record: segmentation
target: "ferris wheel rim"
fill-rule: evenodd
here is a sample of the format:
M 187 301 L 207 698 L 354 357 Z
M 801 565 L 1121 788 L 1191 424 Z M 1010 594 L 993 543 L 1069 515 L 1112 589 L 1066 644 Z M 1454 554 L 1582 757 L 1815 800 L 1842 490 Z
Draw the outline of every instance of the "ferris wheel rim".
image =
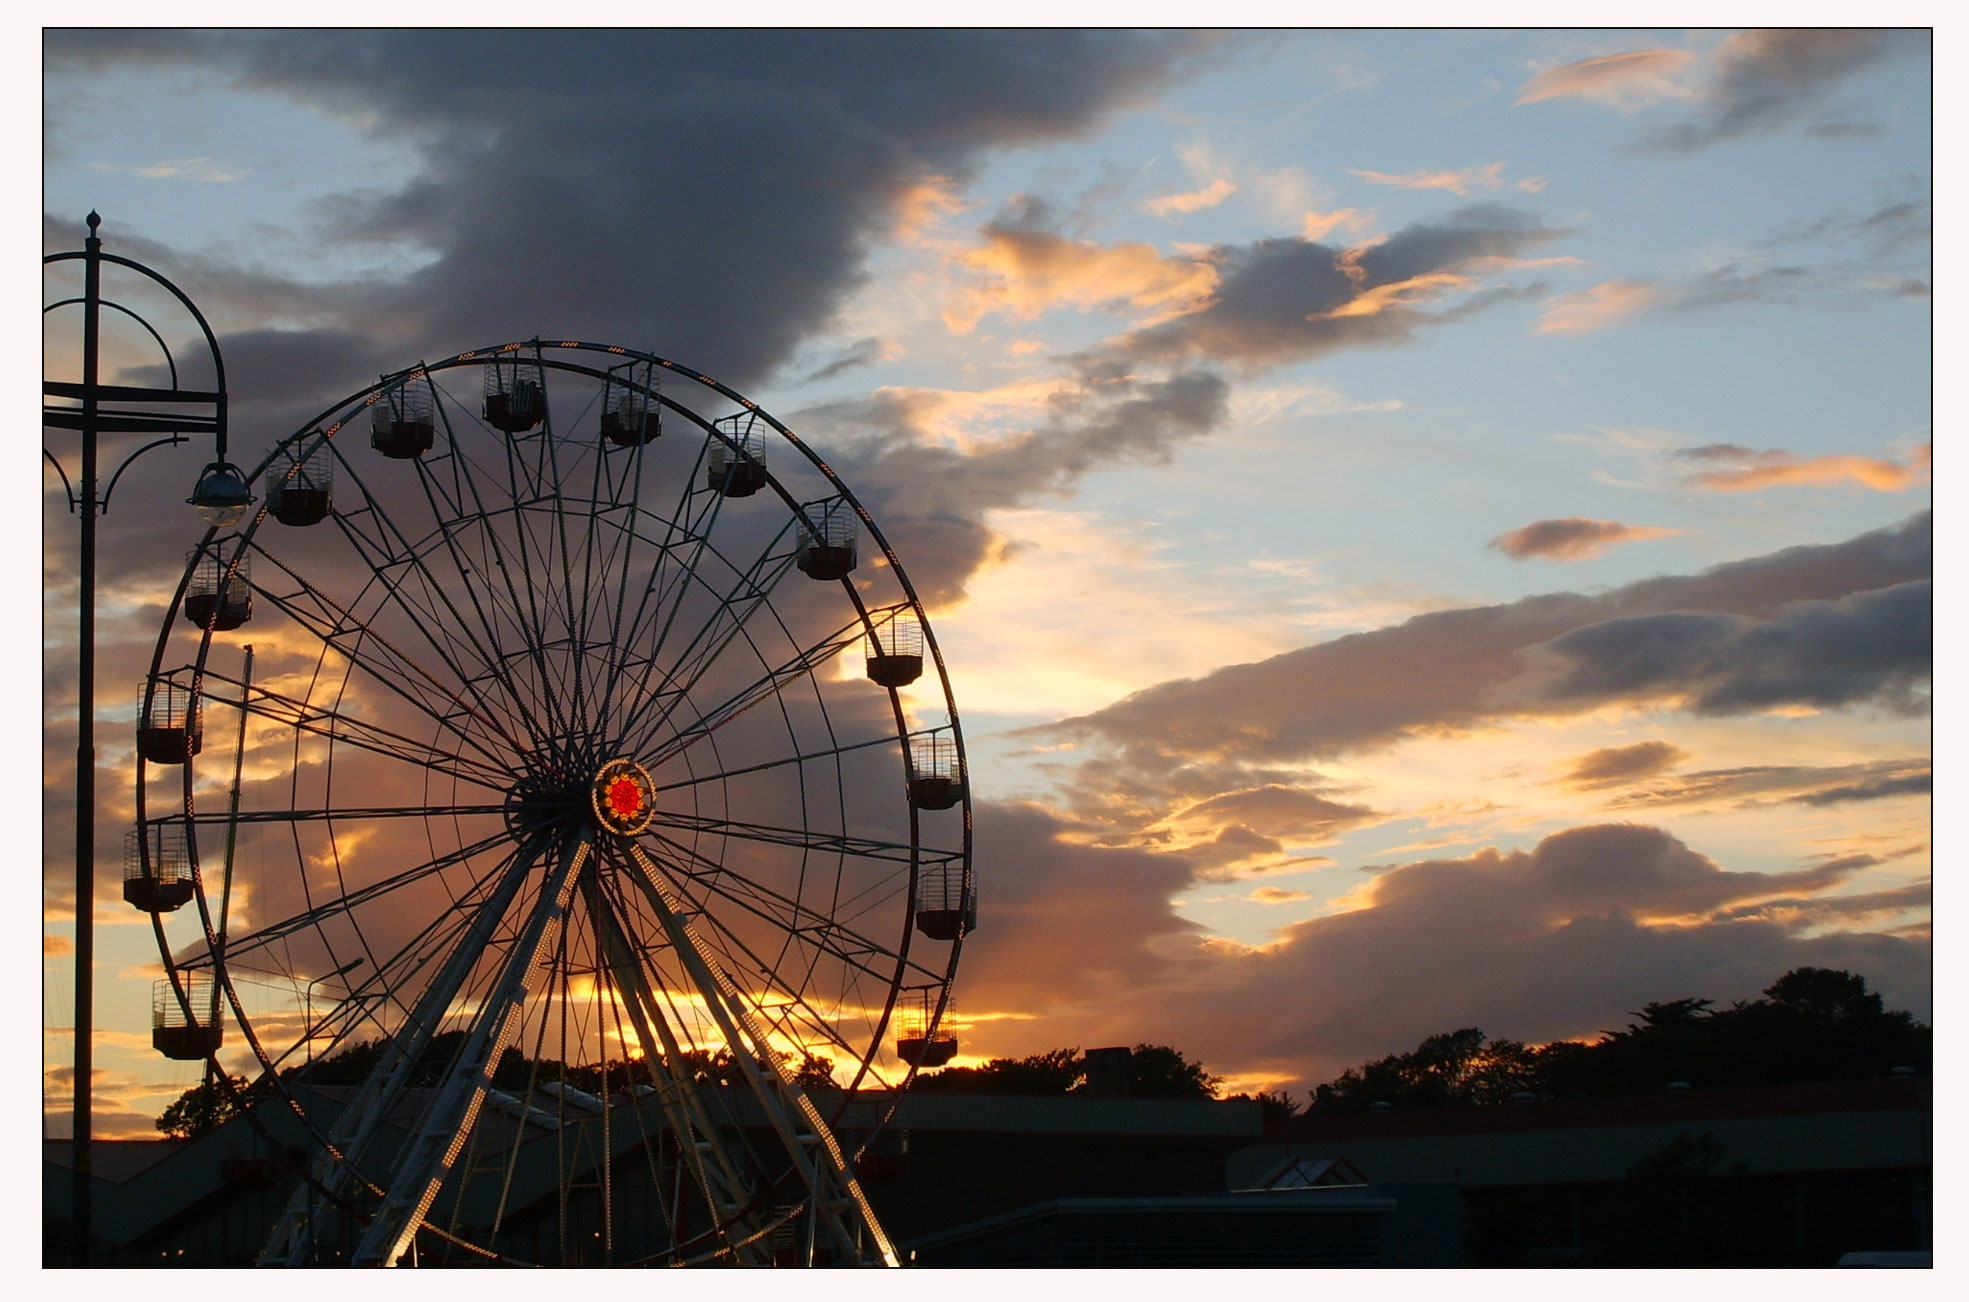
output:
M 937 677 L 948 722 L 938 730 L 947 732 L 962 758 L 961 726 L 943 658 L 924 608 L 895 551 L 867 511 L 830 467 L 772 415 L 710 377 L 650 354 L 624 348 L 567 341 L 552 345 L 534 341 L 460 353 L 436 363 L 423 363 L 383 377 L 325 409 L 318 420 L 305 422 L 292 434 L 278 442 L 248 478 L 264 481 L 281 456 L 314 437 L 318 446 L 332 446 L 333 436 L 352 422 L 359 401 L 365 410 L 394 384 L 513 356 L 531 347 L 538 358 L 539 348 L 554 347 L 602 351 L 614 358 L 643 362 L 682 376 L 739 403 L 801 452 L 809 466 L 820 473 L 854 509 L 871 540 L 880 548 L 896 583 L 904 590 L 906 607 L 917 616 Z M 193 882 L 211 965 L 206 969 L 225 997 L 235 1024 L 240 1028 L 261 1067 L 283 1093 L 290 1092 L 279 1068 L 286 1055 L 270 1054 L 257 1035 L 234 983 L 224 937 L 215 945 L 213 918 L 199 857 L 193 852 Z M 905 909 L 896 977 L 891 980 L 888 1002 L 847 1092 L 851 1097 L 879 1053 L 881 1039 L 893 1026 L 901 989 L 902 963 L 907 960 L 913 931 Z M 223 529 L 207 530 L 197 553 L 215 552 L 231 539 L 232 564 L 249 555 L 257 558 L 269 553 L 255 549 L 255 539 L 268 519 L 264 503 L 246 525 L 230 533 Z M 200 968 L 196 958 L 180 963 L 167 940 L 162 915 L 153 914 L 152 920 L 165 968 L 179 999 L 189 1012 L 189 978 Z M 165 628 L 153 653 L 145 700 L 165 675 L 164 658 L 193 573 L 188 566 L 167 610 Z M 196 655 L 189 669 L 194 700 L 204 700 L 199 690 L 208 675 L 224 677 L 209 669 L 215 643 L 214 628 L 208 625 L 199 634 Z M 184 817 L 188 836 L 195 838 L 200 823 L 195 809 L 195 765 L 188 761 L 183 766 Z M 949 947 L 937 996 L 937 1016 L 941 1018 L 962 944 L 961 934 Z M 723 437 L 713 424 L 665 394 L 652 392 L 650 398 L 687 417 L 710 439 Z M 138 756 L 137 811 L 139 828 L 169 820 L 150 818 L 147 802 L 146 760 Z M 967 883 L 971 850 L 970 792 L 966 783 L 962 791 L 962 838 L 960 855 Z M 907 749 L 912 732 L 902 718 L 895 688 L 888 691 L 896 714 L 896 740 Z M 916 807 L 908 805 L 909 847 L 914 853 L 923 845 Z M 843 581 L 863 628 L 871 627 L 871 615 L 851 584 Z M 547 364 L 603 380 L 608 373 L 555 359 Z M 797 511 L 800 507 L 775 476 L 769 482 L 786 505 Z M 349 888 L 338 864 L 336 896 L 346 896 Z M 242 683 L 239 709 L 250 714 L 249 690 Z M 373 971 L 381 973 L 384 961 L 364 948 Z M 314 671 L 318 677 L 327 661 L 326 644 Z M 349 417 L 332 423 L 326 417 L 347 409 Z M 723 780 L 731 775 L 716 771 L 700 781 Z M 339 691 L 345 691 L 354 669 L 346 669 Z M 916 1063 L 909 1063 L 902 1083 L 915 1074 Z M 915 873 L 913 862 L 908 886 L 913 900 Z M 325 1145 L 326 1139 L 310 1122 L 309 1128 Z M 226 825 L 236 831 L 236 814 Z M 348 458 L 340 464 L 354 473 Z

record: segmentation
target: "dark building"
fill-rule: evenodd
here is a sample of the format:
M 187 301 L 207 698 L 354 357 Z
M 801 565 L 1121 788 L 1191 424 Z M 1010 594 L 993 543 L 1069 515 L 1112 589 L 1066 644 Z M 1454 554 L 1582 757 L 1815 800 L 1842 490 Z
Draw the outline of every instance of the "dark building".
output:
M 1826 1266 L 1851 1253 L 1915 1253 L 1931 1248 L 1931 1090 L 1927 1079 L 1895 1078 L 1859 1082 L 1301 1117 L 1267 1135 L 1257 1103 L 919 1093 L 907 1096 L 858 1164 L 866 1195 L 903 1257 L 919 1267 L 1471 1266 Z M 261 1104 L 268 1134 L 239 1117 L 196 1142 L 98 1143 L 95 1213 L 105 1264 L 247 1265 L 298 1183 L 299 1150 L 284 1108 Z M 503 1234 L 535 1257 L 559 1235 L 570 1264 L 602 1264 L 586 1241 L 585 1189 L 570 1197 L 564 1221 L 552 1172 L 555 1151 L 600 1157 L 595 1119 L 561 1130 L 510 1114 L 493 1147 L 517 1154 Z M 71 1187 L 65 1142 L 50 1141 L 44 1166 L 44 1214 L 58 1237 Z M 875 1121 L 874 1104 L 849 1104 L 840 1127 L 850 1142 Z M 612 1113 L 618 1145 L 638 1129 L 634 1102 Z M 618 1200 L 645 1196 L 627 1162 L 619 1166 Z M 652 1246 L 621 1242 L 613 1261 L 633 1260 Z M 830 1116 L 840 1099 L 819 1091 L 815 1102 Z
M 1904 1076 L 1860 1081 L 1671 1092 L 1639 1097 L 1537 1101 L 1487 1106 L 1381 1111 L 1295 1118 L 1280 1149 L 1239 1155 L 1232 1171 L 1260 1169 L 1282 1152 L 1314 1158 L 1342 1158 L 1377 1181 L 1452 1181 L 1462 1189 L 1465 1259 L 1475 1266 L 1832 1266 L 1846 1253 L 1930 1250 L 1932 1245 L 1932 1082 Z

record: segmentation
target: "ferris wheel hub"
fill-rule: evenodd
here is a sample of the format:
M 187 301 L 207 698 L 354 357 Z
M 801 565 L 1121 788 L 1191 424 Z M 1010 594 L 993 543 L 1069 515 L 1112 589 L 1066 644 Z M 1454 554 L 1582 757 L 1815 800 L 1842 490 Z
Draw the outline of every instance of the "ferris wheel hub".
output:
M 604 764 L 597 773 L 591 788 L 590 801 L 596 821 L 603 830 L 623 835 L 634 835 L 646 829 L 654 814 L 657 789 L 646 769 L 628 758 L 614 758 Z

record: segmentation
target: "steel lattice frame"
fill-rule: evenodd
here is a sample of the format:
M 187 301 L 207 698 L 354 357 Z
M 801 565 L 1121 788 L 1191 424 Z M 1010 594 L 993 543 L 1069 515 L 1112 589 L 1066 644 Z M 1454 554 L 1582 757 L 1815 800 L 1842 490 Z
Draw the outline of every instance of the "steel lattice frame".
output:
M 921 880 L 971 882 L 971 810 L 950 678 L 915 591 L 879 526 L 828 465 L 772 416 L 707 375 L 615 345 L 534 341 L 472 351 L 386 376 L 309 420 L 253 472 L 263 503 L 239 528 L 208 532 L 175 595 L 154 655 L 145 700 L 174 684 L 203 705 L 208 744 L 239 730 L 238 752 L 219 744 L 179 765 L 138 761 L 138 827 L 182 826 L 194 871 L 196 911 L 153 917 L 177 1007 L 187 1021 L 239 1033 L 315 1151 L 262 1260 L 394 1264 L 413 1248 L 473 1262 L 895 1260 L 853 1177 L 854 1158 L 915 1070 L 891 1044 L 905 1003 L 944 1012 L 963 936 L 933 938 L 912 925 Z M 878 687 L 847 662 L 900 620 L 920 623 L 929 673 L 914 688 Z M 279 523 L 265 498 L 324 455 L 333 462 L 332 509 L 311 528 Z M 232 630 L 184 615 L 201 559 L 251 594 L 251 620 Z M 434 436 L 422 455 L 384 455 L 369 439 L 377 406 L 427 406 Z M 542 385 L 545 419 L 528 429 L 495 428 L 486 391 L 512 389 L 515 375 Z M 956 806 L 912 798 L 923 755 L 957 753 Z M 843 1113 L 824 1118 L 793 1080 L 807 1055 L 831 1061 Z M 353 1045 L 376 1057 L 359 1087 L 315 1086 L 309 1063 L 353 1060 Z M 877 552 L 843 574 L 838 545 L 844 504 Z M 623 1100 L 603 1107 L 568 1083 L 571 1069 Z M 662 434 L 643 434 L 643 409 L 661 414 Z M 216 991 L 209 1007 L 190 993 L 206 977 Z

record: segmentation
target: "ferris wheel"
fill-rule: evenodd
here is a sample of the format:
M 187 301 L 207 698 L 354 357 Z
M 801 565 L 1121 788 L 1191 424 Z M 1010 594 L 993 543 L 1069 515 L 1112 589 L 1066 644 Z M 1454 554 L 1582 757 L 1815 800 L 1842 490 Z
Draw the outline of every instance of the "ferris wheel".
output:
M 247 1049 L 307 1159 L 262 1256 L 263 1264 L 895 1263 L 855 1171 L 917 1067 L 947 1063 L 957 1047 L 946 1016 L 956 960 L 976 917 L 964 745 L 946 668 L 913 587 L 875 521 L 821 457 L 753 402 L 686 366 L 620 346 L 538 340 L 479 349 L 393 373 L 332 406 L 277 445 L 252 476 L 263 500 L 192 550 L 139 695 L 136 821 L 126 856 L 125 899 L 151 914 L 167 974 L 154 995 L 153 1044 L 169 1057 L 213 1063 Z

